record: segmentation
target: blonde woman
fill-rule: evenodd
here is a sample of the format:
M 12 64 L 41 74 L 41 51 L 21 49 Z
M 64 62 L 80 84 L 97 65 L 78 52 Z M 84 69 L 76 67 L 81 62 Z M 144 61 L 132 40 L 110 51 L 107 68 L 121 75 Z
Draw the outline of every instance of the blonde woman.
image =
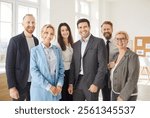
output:
M 120 52 L 116 55 L 114 63 L 110 63 L 109 66 L 113 67 L 111 70 L 112 89 L 112 93 L 111 100 L 114 101 L 136 101 L 137 97 L 137 84 L 139 76 L 139 59 L 137 54 L 130 50 L 127 46 L 127 45 L 129 41 L 129 37 L 127 33 L 123 31 L 120 31 L 116 33 L 115 37 L 116 43 L 117 48 L 118 46 L 119 51 Z
M 51 44 L 52 39 L 53 40 L 55 33 L 54 27 L 52 25 L 48 24 L 43 26 L 41 33 L 42 38 L 42 42 L 37 46 L 36 47 L 31 49 L 31 54 L 30 69 L 32 78 L 31 91 L 30 89 L 31 100 L 34 101 L 36 100 L 41 101 L 57 101 L 61 98 L 61 94 L 64 78 L 64 67 L 62 59 L 61 50 L 55 46 Z

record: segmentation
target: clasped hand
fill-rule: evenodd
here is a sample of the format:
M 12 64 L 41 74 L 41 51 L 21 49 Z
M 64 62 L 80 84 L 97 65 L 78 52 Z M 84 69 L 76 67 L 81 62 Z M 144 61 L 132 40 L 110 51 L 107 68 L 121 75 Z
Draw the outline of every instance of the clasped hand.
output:
M 55 96 L 57 96 L 60 92 L 61 94 L 62 88 L 61 86 L 54 87 L 56 86 L 51 86 L 50 88 L 50 92 Z

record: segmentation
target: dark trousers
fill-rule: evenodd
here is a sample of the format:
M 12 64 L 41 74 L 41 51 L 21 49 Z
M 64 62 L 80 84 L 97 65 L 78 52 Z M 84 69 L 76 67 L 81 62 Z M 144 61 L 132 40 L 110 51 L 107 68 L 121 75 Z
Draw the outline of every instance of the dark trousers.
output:
M 86 101 L 84 100 L 91 101 L 98 101 L 99 90 L 97 93 L 91 93 L 88 89 L 90 88 L 87 87 L 86 80 L 85 81 L 86 77 L 85 79 L 82 75 L 79 75 L 78 80 L 77 86 L 76 86 L 74 91 L 73 94 L 73 101 Z
M 26 101 L 24 100 L 29 101 L 30 101 L 30 90 L 31 82 L 27 82 L 27 84 L 25 88 L 23 89 L 18 89 L 20 98 L 18 99 L 11 99 L 14 101 Z
M 117 96 L 118 98 L 119 94 L 117 94 L 112 91 L 111 94 L 111 101 L 117 101 Z M 137 99 L 137 95 L 129 97 L 129 99 L 125 101 L 136 101 Z
M 72 101 L 73 100 L 73 96 L 68 93 L 69 77 L 69 70 L 67 70 L 65 71 L 64 84 L 62 88 L 62 94 L 61 92 L 62 98 L 61 97 L 60 101 Z
M 105 76 L 105 80 L 104 78 L 105 83 L 104 87 L 102 89 L 102 93 L 103 101 L 110 101 L 111 99 L 111 88 L 110 77 L 110 73 L 109 70 Z

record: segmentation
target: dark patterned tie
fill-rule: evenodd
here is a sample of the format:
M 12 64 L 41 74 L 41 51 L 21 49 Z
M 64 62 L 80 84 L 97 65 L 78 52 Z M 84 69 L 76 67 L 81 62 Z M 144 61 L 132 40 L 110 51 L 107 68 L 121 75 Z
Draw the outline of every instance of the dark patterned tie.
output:
M 109 63 L 109 45 L 110 41 L 108 39 L 106 43 L 107 55 L 107 63 Z

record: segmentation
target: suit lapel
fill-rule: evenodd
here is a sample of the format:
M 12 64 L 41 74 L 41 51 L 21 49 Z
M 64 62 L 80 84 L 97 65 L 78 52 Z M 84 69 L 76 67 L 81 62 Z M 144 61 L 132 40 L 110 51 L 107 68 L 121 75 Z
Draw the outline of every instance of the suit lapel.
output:
M 118 64 L 116 68 L 116 69 L 124 62 L 126 57 L 124 55 L 123 57 Z
M 117 69 L 126 59 L 127 57 L 128 59 L 129 51 L 128 49 L 125 54 L 118 64 L 116 68 Z
M 80 40 L 78 48 L 79 58 L 81 58 L 81 42 Z
M 93 41 L 94 41 L 92 37 L 94 36 L 91 35 L 89 39 L 88 43 L 85 50 L 83 57 L 85 56 L 88 50 L 92 45 Z M 80 47 L 81 47 L 81 46 L 80 45 Z
M 80 61 L 81 57 L 81 43 L 80 39 L 77 43 L 77 44 L 74 49 L 76 49 L 73 51 L 75 51 L 78 56 L 77 56 Z
M 22 40 L 22 44 L 27 55 L 28 58 L 29 56 L 30 55 L 28 46 L 26 38 L 23 32 L 22 34 L 22 38 L 23 36 Z
M 46 55 L 43 48 L 42 44 L 40 44 L 40 48 L 39 49 L 41 56 L 41 60 L 43 61 L 43 65 L 47 65 L 42 67 L 45 67 L 47 72 L 44 73 L 49 73 L 50 76 L 50 72 L 48 66 L 49 68 L 48 64 L 49 65 L 47 61 Z

